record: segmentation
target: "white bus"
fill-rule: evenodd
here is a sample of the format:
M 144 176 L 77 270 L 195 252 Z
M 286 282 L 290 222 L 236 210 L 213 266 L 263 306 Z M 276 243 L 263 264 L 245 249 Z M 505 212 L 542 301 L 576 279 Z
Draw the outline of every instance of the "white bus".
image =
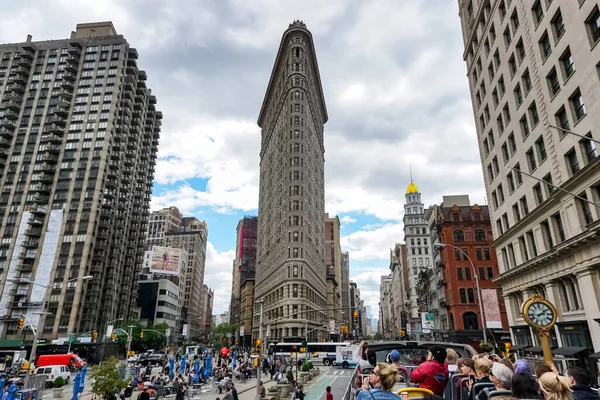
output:
M 336 348 L 340 346 L 350 346 L 350 342 L 308 342 L 308 353 L 310 353 L 310 357 L 322 360 L 323 364 L 327 366 L 335 364 L 336 358 Z M 292 354 L 299 353 L 302 346 L 302 342 L 294 342 L 290 343 L 283 342 L 275 344 L 269 344 L 268 350 L 268 354 L 273 357 L 290 357 Z M 305 358 L 307 353 L 297 354 L 298 358 Z

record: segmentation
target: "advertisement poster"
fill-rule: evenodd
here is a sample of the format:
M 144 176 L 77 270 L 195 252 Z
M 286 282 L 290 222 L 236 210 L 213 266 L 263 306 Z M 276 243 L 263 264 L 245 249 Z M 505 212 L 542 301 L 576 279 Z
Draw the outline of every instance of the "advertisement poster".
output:
M 187 336 L 188 334 L 188 324 L 183 324 L 182 333 L 183 336 Z
M 501 316 L 498 298 L 497 291 L 496 289 L 482 289 L 483 306 L 486 322 L 486 327 L 492 329 L 501 329 L 502 327 Z
M 152 253 L 152 259 L 150 267 L 151 272 L 174 275 L 179 275 L 180 271 L 181 253 L 181 249 L 158 246 L 153 246 Z

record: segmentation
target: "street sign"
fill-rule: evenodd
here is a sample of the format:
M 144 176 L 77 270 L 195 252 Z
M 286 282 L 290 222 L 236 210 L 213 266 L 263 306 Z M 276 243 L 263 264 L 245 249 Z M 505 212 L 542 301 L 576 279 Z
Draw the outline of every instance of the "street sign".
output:
M 244 328 L 245 330 L 244 326 L 240 326 L 240 331 L 239 329 L 240 335 L 240 336 L 244 336 Z
M 171 330 L 169 327 L 167 330 L 166 328 L 165 335 L 165 336 L 169 337 L 171 334 Z
M 75 342 L 76 338 L 75 333 L 74 335 L 73 333 L 69 335 L 68 342 L 72 344 L 73 343 Z

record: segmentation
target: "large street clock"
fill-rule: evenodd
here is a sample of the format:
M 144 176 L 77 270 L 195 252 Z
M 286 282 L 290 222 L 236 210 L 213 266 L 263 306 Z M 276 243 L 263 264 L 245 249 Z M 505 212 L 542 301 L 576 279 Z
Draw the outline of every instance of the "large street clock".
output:
M 552 362 L 552 356 L 549 335 L 550 337 L 550 332 L 556 323 L 558 314 L 556 308 L 551 302 L 537 294 L 536 294 L 524 302 L 521 309 L 521 313 L 526 322 L 533 328 L 539 337 L 545 360 Z
M 556 322 L 557 318 L 557 311 L 553 304 L 547 300 L 536 294 L 524 303 L 521 312 L 527 323 L 535 329 L 548 330 L 552 328 Z

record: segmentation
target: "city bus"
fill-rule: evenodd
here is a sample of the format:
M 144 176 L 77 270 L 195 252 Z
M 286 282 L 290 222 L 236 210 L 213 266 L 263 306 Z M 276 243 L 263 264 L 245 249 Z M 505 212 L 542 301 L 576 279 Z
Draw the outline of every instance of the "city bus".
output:
M 309 342 L 307 351 L 311 358 L 320 359 L 325 366 L 334 365 L 336 358 L 336 348 L 340 346 L 350 346 L 350 342 Z M 276 358 L 283 357 L 291 357 L 291 354 L 299 353 L 298 358 L 305 358 L 307 353 L 300 353 L 299 354 L 302 344 L 301 342 L 293 342 L 289 343 L 285 342 L 274 344 L 269 344 L 268 351 L 268 355 Z

